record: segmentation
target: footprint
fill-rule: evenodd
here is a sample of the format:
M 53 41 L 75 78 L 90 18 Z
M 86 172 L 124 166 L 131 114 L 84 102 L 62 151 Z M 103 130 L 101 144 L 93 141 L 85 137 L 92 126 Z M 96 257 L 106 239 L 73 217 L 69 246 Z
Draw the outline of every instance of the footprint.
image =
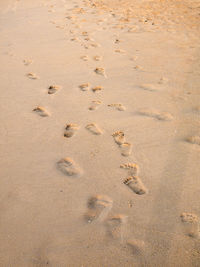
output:
M 102 130 L 98 127 L 99 126 L 94 123 L 90 123 L 92 124 L 88 124 L 86 127 L 86 129 L 90 131 L 92 133 L 96 135 L 101 135 L 103 133 Z
M 136 70 L 140 71 L 144 71 L 143 67 L 138 65 L 137 65 L 133 68 Z
M 107 232 L 109 236 L 115 239 L 121 239 L 122 242 L 123 240 L 124 230 L 126 222 L 128 217 L 125 215 L 121 214 L 117 214 L 106 220 L 106 224 Z
M 90 43 L 90 45 L 89 43 L 90 47 L 94 47 L 95 48 L 100 47 L 100 44 L 96 43 Z
M 195 237 L 193 238 L 197 237 L 198 238 L 200 234 L 199 224 L 199 220 L 197 215 L 195 214 L 189 213 L 185 213 L 185 212 L 180 215 L 181 219 L 182 223 L 183 222 L 185 229 L 186 234 L 190 236 L 191 237 Z
M 132 150 L 132 144 L 131 144 L 127 142 L 126 142 L 120 145 L 121 152 L 121 155 L 125 156 L 129 156 L 131 154 Z
M 90 58 L 86 55 L 82 56 L 80 58 L 85 61 L 88 61 L 89 59 Z
M 110 104 L 107 106 L 112 107 L 113 107 L 118 110 L 121 111 L 125 111 L 126 109 L 122 104 L 118 103 L 113 103 L 115 104 Z
M 159 81 L 157 82 L 160 84 L 166 84 L 168 81 L 169 80 L 165 77 L 161 77 Z
M 122 164 L 121 163 L 120 168 L 127 169 L 129 171 L 129 175 L 133 175 L 133 176 L 138 174 L 139 172 L 139 168 L 138 164 L 134 163 L 125 163 L 127 164 Z
M 140 88 L 148 91 L 159 91 L 160 90 L 160 86 L 153 84 L 143 84 L 139 86 Z
M 102 59 L 102 57 L 100 56 L 95 56 L 92 58 L 96 61 L 101 61 Z
M 108 77 L 106 76 L 104 68 L 97 67 L 94 71 L 96 74 L 104 76 L 106 78 Z
M 90 105 L 89 110 L 97 110 L 100 105 L 102 102 L 98 100 L 94 100 L 93 102 L 92 100 L 91 107 Z
M 125 143 L 125 137 L 124 132 L 120 131 L 117 131 L 112 134 L 113 137 L 115 142 L 119 145 L 121 145 Z
M 98 195 L 91 197 L 88 201 L 88 210 L 86 214 L 84 216 L 88 223 L 90 223 L 95 220 L 99 221 L 103 221 L 112 207 L 113 203 L 112 199 L 105 195 Z
M 127 52 L 125 50 L 121 49 L 116 49 L 115 52 L 118 53 L 125 54 Z
M 82 84 L 78 87 L 83 91 L 88 91 L 90 88 L 90 83 L 83 83 L 85 84 Z
M 140 178 L 136 176 L 131 176 L 126 179 L 125 178 L 124 184 L 128 186 L 133 192 L 139 195 L 142 195 L 147 193 L 147 190 L 143 184 Z
M 173 116 L 170 113 L 166 112 L 160 112 L 156 110 L 150 109 L 140 109 L 138 112 L 138 114 L 154 118 L 159 119 L 157 120 L 169 121 L 173 120 Z
M 46 117 L 50 115 L 48 111 L 43 107 L 39 106 L 37 106 L 37 107 L 33 109 L 33 111 L 39 113 L 37 114 L 43 117 Z
M 72 159 L 68 157 L 67 157 L 65 158 L 64 158 L 57 162 L 57 165 L 60 171 L 64 174 L 68 176 L 75 177 L 80 177 L 82 175 L 82 171 Z
M 28 66 L 28 65 L 32 64 L 33 61 L 30 59 L 24 59 L 23 61 L 24 65 Z
M 79 128 L 80 127 L 76 124 L 67 124 L 64 132 L 64 137 L 69 138 L 73 136 Z
M 48 90 L 48 94 L 54 94 L 59 90 L 61 89 L 61 86 L 57 85 L 52 85 L 50 86 L 49 86 Z
M 38 77 L 35 73 L 29 72 L 31 73 L 27 73 L 27 77 L 30 79 L 38 79 Z
M 195 144 L 200 145 L 200 136 L 191 136 L 187 138 L 186 141 L 192 144 Z
M 104 88 L 101 86 L 95 86 L 97 87 L 93 87 L 92 90 L 94 92 L 100 91 Z
M 132 253 L 135 255 L 140 255 L 144 253 L 145 249 L 145 242 L 141 240 L 133 239 L 132 240 L 128 240 L 127 243 L 127 244 L 131 249 Z

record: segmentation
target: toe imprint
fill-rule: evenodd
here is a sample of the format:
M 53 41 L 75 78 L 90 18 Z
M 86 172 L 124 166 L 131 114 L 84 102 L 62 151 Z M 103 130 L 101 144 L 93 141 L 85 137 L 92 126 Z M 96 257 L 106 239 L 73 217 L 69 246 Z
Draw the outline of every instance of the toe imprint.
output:
M 143 184 L 140 178 L 136 176 L 131 176 L 126 179 L 125 178 L 124 184 L 128 186 L 133 192 L 139 195 L 142 195 L 147 193 L 147 190 Z
M 139 168 L 138 164 L 134 163 L 128 163 L 124 164 L 121 164 L 120 167 L 121 168 L 129 170 L 129 174 L 132 175 L 137 175 L 139 172 Z

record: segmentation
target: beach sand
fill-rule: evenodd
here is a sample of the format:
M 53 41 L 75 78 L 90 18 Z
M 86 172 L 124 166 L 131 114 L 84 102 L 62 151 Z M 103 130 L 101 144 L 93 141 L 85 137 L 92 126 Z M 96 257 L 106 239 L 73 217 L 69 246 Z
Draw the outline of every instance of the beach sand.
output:
M 0 2 L 1 62 L 0 66 L 1 88 L 0 105 L 1 109 L 0 120 L 0 171 L 0 211 L 0 266 L 7 267 L 51 266 L 56 267 L 141 267 L 169 267 L 200 266 L 200 241 L 199 237 L 200 199 L 200 179 L 199 175 L 200 147 L 200 95 L 199 91 L 200 59 L 199 19 L 200 1 L 185 1 L 83 0 L 68 1 L 64 0 L 6 0 Z

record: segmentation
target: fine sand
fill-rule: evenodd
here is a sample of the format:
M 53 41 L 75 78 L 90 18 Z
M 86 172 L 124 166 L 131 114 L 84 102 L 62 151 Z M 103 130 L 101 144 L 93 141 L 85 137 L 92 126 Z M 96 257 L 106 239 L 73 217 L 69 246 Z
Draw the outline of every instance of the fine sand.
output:
M 200 267 L 200 169 L 199 165 L 200 159 L 200 37 L 200 1 L 158 0 L 149 1 L 129 0 L 0 0 L 0 7 L 1 58 L 0 71 L 1 83 L 0 146 L 0 179 L 0 267 L 32 267 L 36 266 L 67 267 Z

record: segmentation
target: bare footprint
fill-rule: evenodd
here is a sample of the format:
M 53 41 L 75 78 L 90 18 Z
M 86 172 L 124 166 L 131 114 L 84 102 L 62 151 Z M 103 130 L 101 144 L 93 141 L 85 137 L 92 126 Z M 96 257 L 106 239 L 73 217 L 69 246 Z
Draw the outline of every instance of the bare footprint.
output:
M 88 222 L 90 223 L 95 220 L 99 221 L 103 221 L 112 207 L 113 203 L 112 199 L 105 195 L 98 195 L 91 197 L 88 201 L 88 210 L 86 214 L 84 216 L 87 221 Z
M 73 136 L 79 128 L 80 127 L 76 124 L 67 124 L 64 132 L 64 137 L 69 138 Z
M 173 116 L 170 113 L 166 112 L 160 112 L 156 110 L 150 109 L 140 109 L 138 112 L 138 114 L 145 116 L 146 116 L 158 119 L 158 120 L 169 121 L 173 120 Z
M 91 106 L 90 104 L 89 110 L 97 110 L 99 106 L 100 106 L 102 102 L 99 100 L 94 100 L 93 102 L 92 100 Z
M 109 236 L 115 239 L 121 239 L 122 242 L 124 238 L 125 223 L 126 224 L 128 216 L 122 214 L 118 214 L 111 217 L 106 220 L 106 224 L 107 232 Z
M 160 86 L 159 86 L 155 84 L 143 84 L 139 86 L 141 89 L 149 91 L 159 91 L 160 90 Z
M 57 85 L 52 85 L 50 86 L 49 86 L 48 90 L 48 94 L 54 94 L 59 90 L 61 89 L 61 86 Z
M 98 67 L 93 71 L 97 74 L 103 76 L 106 78 L 107 77 L 105 73 L 105 69 L 103 68 Z
M 31 64 L 32 64 L 33 61 L 30 59 L 24 59 L 23 62 L 25 66 L 27 66 Z
M 95 86 L 97 87 L 93 87 L 92 90 L 93 92 L 97 92 L 102 90 L 104 88 L 101 86 Z
M 110 104 L 107 106 L 112 107 L 113 107 L 118 110 L 121 111 L 125 111 L 126 109 L 122 104 L 118 103 L 113 103 L 115 104 Z
M 129 171 L 129 175 L 133 175 L 133 176 L 138 174 L 139 172 L 139 168 L 138 164 L 134 163 L 125 163 L 127 164 L 122 164 L 121 163 L 120 168 L 127 169 Z
M 57 165 L 60 171 L 64 174 L 68 176 L 75 177 L 80 177 L 82 175 L 82 171 L 76 163 L 70 158 L 66 157 L 67 158 L 64 158 L 57 162 Z
M 186 234 L 190 236 L 190 237 L 199 238 L 200 234 L 199 221 L 198 216 L 196 214 L 188 213 L 185 212 L 180 215 L 181 219 L 182 223 L 183 222 L 185 229 Z
M 186 137 L 186 141 L 192 144 L 200 145 L 200 136 L 191 136 L 187 138 Z
M 88 61 L 89 59 L 90 58 L 86 55 L 79 57 L 84 61 Z
M 102 57 L 100 56 L 95 56 L 92 58 L 96 61 L 101 61 L 102 59 Z
M 145 242 L 141 240 L 133 239 L 127 241 L 127 245 L 131 248 L 132 253 L 135 255 L 140 255 L 144 253 L 145 249 Z
M 31 73 L 27 73 L 27 77 L 30 79 L 38 79 L 38 77 L 35 73 L 29 72 Z
M 82 84 L 78 87 L 83 91 L 88 91 L 90 88 L 90 83 L 83 83 L 85 84 Z
M 118 53 L 125 54 L 127 52 L 125 50 L 121 49 L 116 49 L 115 52 Z
M 113 137 L 115 142 L 119 145 L 121 145 L 125 143 L 125 137 L 124 132 L 120 131 L 117 131 L 112 134 Z
M 92 133 L 96 135 L 100 135 L 104 132 L 98 127 L 99 126 L 94 123 L 91 123 L 87 125 L 86 128 L 88 130 Z
M 43 107 L 39 106 L 38 106 L 32 110 L 37 113 L 39 113 L 37 114 L 43 117 L 46 117 L 50 115 L 48 111 Z
M 142 195 L 147 193 L 147 190 L 143 184 L 140 178 L 136 176 L 131 176 L 126 179 L 125 178 L 124 184 L 128 186 L 133 192 L 139 195 Z
M 125 156 L 129 156 L 131 154 L 132 150 L 132 144 L 131 144 L 127 142 L 126 142 L 120 145 L 121 152 L 121 155 Z

